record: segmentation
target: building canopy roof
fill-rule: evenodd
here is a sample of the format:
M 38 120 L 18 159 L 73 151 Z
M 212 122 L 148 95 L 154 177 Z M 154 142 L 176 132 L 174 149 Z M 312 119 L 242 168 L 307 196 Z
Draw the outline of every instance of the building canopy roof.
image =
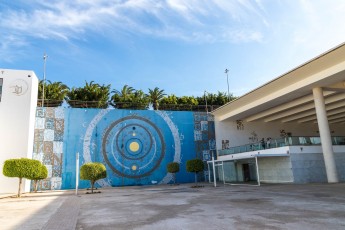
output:
M 316 116 L 312 89 L 316 87 L 323 88 L 328 119 L 330 123 L 345 123 L 345 42 L 286 73 L 259 87 L 213 111 L 212 113 L 218 121 L 230 120 L 233 121 L 238 120 L 271 122 L 269 121 L 292 122 L 304 123 L 307 122 L 316 122 Z

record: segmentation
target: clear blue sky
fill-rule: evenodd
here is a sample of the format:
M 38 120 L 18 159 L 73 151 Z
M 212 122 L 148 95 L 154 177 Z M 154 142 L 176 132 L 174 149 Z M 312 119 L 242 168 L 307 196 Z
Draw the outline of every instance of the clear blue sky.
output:
M 148 88 L 160 87 L 168 94 L 201 96 L 205 90 L 214 93 L 218 91 L 227 92 L 225 69 L 229 69 L 230 92 L 239 96 L 255 88 L 345 41 L 345 0 L 339 0 L 168 0 L 164 1 L 154 0 L 53 0 L 46 1 L 37 0 L 0 0 L 0 68 L 33 70 L 39 78 L 43 79 L 43 55 L 45 51 L 48 55 L 47 64 L 47 80 L 60 81 L 70 86 L 83 86 L 87 80 L 102 84 L 111 84 L 113 89 L 120 89 L 126 84 L 146 92 Z

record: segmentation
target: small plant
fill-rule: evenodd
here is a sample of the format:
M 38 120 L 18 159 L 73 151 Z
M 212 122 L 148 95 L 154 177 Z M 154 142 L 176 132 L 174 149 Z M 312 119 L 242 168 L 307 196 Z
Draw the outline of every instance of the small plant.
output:
M 9 159 L 4 162 L 3 173 L 5 176 L 10 177 L 18 177 L 19 179 L 19 185 L 17 197 L 21 197 L 21 195 L 22 179 L 24 178 L 28 179 L 35 178 L 39 177 L 41 170 L 42 165 L 40 161 L 26 158 L 22 158 L 18 159 Z
M 39 174 L 36 175 L 36 177 L 30 178 L 28 178 L 34 181 L 34 190 L 35 194 L 37 192 L 38 182 L 40 180 L 46 179 L 48 175 L 48 171 L 45 165 L 41 164 L 41 165 L 40 169 Z
M 173 182 L 175 185 L 176 181 L 176 173 L 179 172 L 180 169 L 179 164 L 180 163 L 174 162 L 170 162 L 169 164 L 168 162 L 167 169 L 168 172 L 173 174 Z
M 196 185 L 194 186 L 198 187 L 197 182 L 197 173 L 203 171 L 204 169 L 204 165 L 203 161 L 197 158 L 196 159 L 188 160 L 186 164 L 186 168 L 187 172 L 194 172 L 195 174 L 195 181 Z
M 105 165 L 99 162 L 89 162 L 91 163 L 87 163 L 81 166 L 80 171 L 80 178 L 83 180 L 90 180 L 91 186 L 91 193 L 93 193 L 94 187 L 95 182 L 100 179 L 104 178 L 107 176 L 106 169 Z

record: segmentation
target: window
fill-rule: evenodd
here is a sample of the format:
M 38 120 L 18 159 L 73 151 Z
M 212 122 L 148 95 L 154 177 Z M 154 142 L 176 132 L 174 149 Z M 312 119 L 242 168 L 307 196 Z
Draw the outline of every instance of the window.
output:
M 3 80 L 1 77 L 0 80 L 0 101 L 1 103 L 2 89 L 3 84 Z

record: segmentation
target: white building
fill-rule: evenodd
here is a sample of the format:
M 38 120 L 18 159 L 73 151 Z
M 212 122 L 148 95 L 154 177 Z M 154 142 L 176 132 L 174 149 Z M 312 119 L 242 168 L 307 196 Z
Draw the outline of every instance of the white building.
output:
M 261 86 L 212 112 L 215 117 L 216 140 L 218 152 L 217 165 L 220 180 L 227 182 L 235 182 L 240 183 L 244 181 L 305 183 L 312 182 L 327 182 L 331 183 L 345 181 L 345 43 L 329 51 Z
M 36 110 L 38 89 L 38 79 L 33 71 L 12 70 L 6 69 L 0 69 L 0 173 L 0 193 L 16 193 L 18 190 L 18 179 L 5 177 L 2 172 L 3 170 L 3 165 L 5 160 L 15 158 L 32 158 L 34 135 L 35 114 Z M 30 185 L 28 180 L 23 185 L 22 191 L 30 192 Z

